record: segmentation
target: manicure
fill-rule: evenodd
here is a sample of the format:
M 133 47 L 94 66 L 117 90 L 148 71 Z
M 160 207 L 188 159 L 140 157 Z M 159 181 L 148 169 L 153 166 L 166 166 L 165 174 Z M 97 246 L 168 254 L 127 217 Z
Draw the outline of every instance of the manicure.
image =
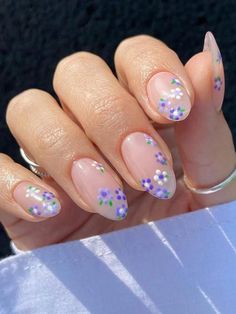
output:
M 217 111 L 220 111 L 223 102 L 225 85 L 224 74 L 224 70 L 223 66 L 222 57 L 219 49 L 215 39 L 212 33 L 211 32 L 207 32 L 205 36 L 204 45 L 203 51 L 209 51 L 211 55 L 212 65 L 212 72 L 213 78 L 212 87 L 213 95 L 212 93 L 213 103 Z
M 74 183 L 76 188 L 83 199 L 88 205 L 98 213 L 107 218 L 114 220 L 120 220 L 124 219 L 127 215 L 128 208 L 126 196 L 121 186 L 117 182 L 114 178 L 104 166 L 100 163 L 91 159 L 87 158 L 83 158 L 73 162 L 72 171 L 72 179 Z
M 61 206 L 59 201 L 52 192 L 44 189 L 44 188 L 29 182 L 22 182 L 17 185 L 13 192 L 14 199 L 20 206 L 30 214 L 35 217 L 51 217 L 56 215 L 60 212 Z
M 144 133 L 137 132 L 129 135 L 125 138 L 122 144 L 122 154 L 125 162 L 130 172 L 141 187 L 155 197 L 162 199 L 168 199 L 172 197 L 175 191 L 176 187 L 176 182 L 174 172 L 167 159 L 164 153 L 161 149 L 157 142 L 150 136 Z
M 164 117 L 170 120 L 176 121 L 183 120 L 187 117 L 191 109 L 191 103 L 190 98 L 186 90 L 182 81 L 170 72 L 161 72 L 154 75 L 149 81 L 147 85 L 147 92 L 149 100 L 151 104 L 158 113 Z

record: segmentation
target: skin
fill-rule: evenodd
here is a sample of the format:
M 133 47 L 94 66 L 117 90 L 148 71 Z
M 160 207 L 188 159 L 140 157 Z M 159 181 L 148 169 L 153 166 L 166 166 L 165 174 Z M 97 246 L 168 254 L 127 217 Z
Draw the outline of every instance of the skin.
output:
M 53 84 L 62 105 L 63 111 L 51 96 L 41 90 L 28 90 L 15 97 L 8 106 L 6 118 L 11 132 L 30 157 L 42 166 L 52 176 L 42 180 L 4 154 L 0 154 L 0 200 L 1 206 L 0 219 L 10 237 L 19 249 L 25 250 L 99 234 L 198 209 L 216 204 L 228 202 L 235 199 L 236 181 L 233 182 L 223 190 L 211 195 L 203 196 L 191 193 L 183 183 L 183 170 L 195 187 L 210 187 L 220 182 L 232 172 L 236 163 L 235 152 L 230 131 L 221 111 L 217 112 L 212 103 L 212 73 L 210 54 L 206 51 L 193 56 L 184 67 L 175 53 L 160 41 L 148 36 L 135 36 L 124 41 L 118 46 L 115 56 L 115 62 L 118 81 L 103 60 L 93 54 L 82 52 L 74 54 L 64 59 L 59 63 L 55 72 Z M 125 136 L 136 131 L 147 132 L 159 142 L 173 165 L 177 180 L 176 194 L 169 200 L 159 200 L 140 190 L 122 159 L 120 146 Z M 105 158 L 108 167 L 118 181 L 123 183 L 129 204 L 129 212 L 126 219 L 120 222 L 109 220 L 94 213 L 75 189 L 71 180 L 70 172 L 72 161 L 84 155 L 104 163 Z M 181 122 L 171 123 L 154 111 L 148 102 L 146 91 L 147 82 L 152 75 L 161 71 L 168 71 L 176 74 L 184 83 L 190 96 L 193 108 L 187 119 Z M 59 215 L 48 219 L 33 218 L 17 205 L 12 196 L 12 191 L 21 180 L 28 180 L 52 190 L 60 199 L 63 209 Z M 53 166 L 57 160 L 57 169 Z M 20 117 L 20 123 L 15 122 Z

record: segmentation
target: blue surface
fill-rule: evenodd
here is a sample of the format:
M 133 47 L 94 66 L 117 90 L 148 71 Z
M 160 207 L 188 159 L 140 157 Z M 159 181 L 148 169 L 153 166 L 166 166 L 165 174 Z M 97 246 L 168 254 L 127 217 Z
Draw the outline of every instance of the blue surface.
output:
M 207 209 L 124 230 L 82 240 L 51 246 L 5 259 L 0 264 L 1 299 L 0 304 L 0 314 L 19 313 L 103 313 L 156 313 L 175 314 L 236 313 L 236 201 L 210 209 Z

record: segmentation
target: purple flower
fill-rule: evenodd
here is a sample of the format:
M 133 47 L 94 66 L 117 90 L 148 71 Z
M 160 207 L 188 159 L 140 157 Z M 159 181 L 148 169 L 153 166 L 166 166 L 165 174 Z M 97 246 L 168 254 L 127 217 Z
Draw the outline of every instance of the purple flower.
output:
M 158 187 L 155 192 L 154 195 L 159 198 L 162 199 L 168 199 L 170 194 L 170 193 L 166 188 L 162 188 Z
M 218 90 L 219 92 L 221 88 L 221 87 L 223 84 L 223 82 L 219 76 L 215 78 L 214 81 L 214 89 Z
M 47 201 L 51 200 L 55 198 L 55 195 L 51 192 L 44 191 L 42 194 L 43 200 L 47 200 Z
M 184 114 L 185 110 L 184 108 L 179 106 L 180 107 L 174 108 L 173 107 L 170 111 L 169 118 L 173 120 L 179 120 Z
M 126 196 L 121 188 L 119 188 L 115 190 L 116 198 L 118 200 L 126 200 Z
M 156 161 L 161 163 L 163 165 L 167 165 L 167 159 L 162 152 L 159 152 L 155 154 L 156 160 Z
M 172 104 L 171 103 L 167 98 L 160 98 L 159 105 L 158 103 L 158 108 L 160 112 L 164 112 L 168 111 L 168 107 Z
M 150 178 L 146 178 L 148 179 L 142 179 L 141 182 L 142 187 L 145 188 L 146 191 L 148 192 L 152 191 L 154 187 Z
M 113 197 L 110 190 L 106 188 L 102 188 L 104 189 L 99 189 L 99 193 L 98 197 L 99 205 L 109 205 L 111 208 L 113 204 L 112 198 L 113 200 Z
M 122 219 L 124 219 L 127 215 L 128 209 L 126 205 L 125 204 L 121 204 L 123 205 L 117 207 L 116 210 L 116 214 L 117 218 L 121 220 Z

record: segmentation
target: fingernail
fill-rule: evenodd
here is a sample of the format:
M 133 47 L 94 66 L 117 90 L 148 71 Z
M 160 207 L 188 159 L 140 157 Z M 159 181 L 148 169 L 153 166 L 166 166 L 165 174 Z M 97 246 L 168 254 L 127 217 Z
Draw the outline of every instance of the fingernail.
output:
M 164 117 L 170 120 L 177 121 L 184 120 L 188 115 L 191 109 L 191 103 L 190 98 L 186 90 L 182 81 L 170 72 L 161 72 L 154 75 L 149 81 L 147 85 L 147 92 L 149 100 L 151 104 L 158 113 Z
M 216 109 L 216 110 L 220 111 L 222 106 L 224 95 L 225 86 L 224 71 L 221 53 L 216 42 L 215 38 L 211 32 L 207 32 L 205 36 L 203 51 L 208 51 L 211 53 L 212 65 L 212 74 L 213 78 L 212 87 L 212 93 L 213 103 Z
M 163 199 L 168 199 L 172 197 L 175 191 L 176 187 L 176 182 L 174 172 L 167 159 L 164 153 L 161 149 L 157 142 L 150 136 L 144 133 L 138 132 L 129 135 L 125 138 L 122 144 L 122 154 L 125 162 L 130 172 L 141 187 L 152 195 L 158 198 Z
M 124 219 L 127 215 L 128 208 L 126 196 L 121 186 L 117 182 L 114 178 L 105 167 L 101 164 L 91 159 L 87 158 L 83 158 L 73 162 L 72 171 L 72 179 L 74 183 L 76 188 L 83 199 L 92 209 L 103 216 L 110 219 L 115 220 L 120 220 Z
M 33 184 L 29 182 L 22 182 L 17 185 L 13 192 L 14 199 L 18 204 L 30 214 L 35 217 L 51 217 L 56 215 L 60 212 L 61 206 L 59 201 L 53 193 L 37 185 Z

